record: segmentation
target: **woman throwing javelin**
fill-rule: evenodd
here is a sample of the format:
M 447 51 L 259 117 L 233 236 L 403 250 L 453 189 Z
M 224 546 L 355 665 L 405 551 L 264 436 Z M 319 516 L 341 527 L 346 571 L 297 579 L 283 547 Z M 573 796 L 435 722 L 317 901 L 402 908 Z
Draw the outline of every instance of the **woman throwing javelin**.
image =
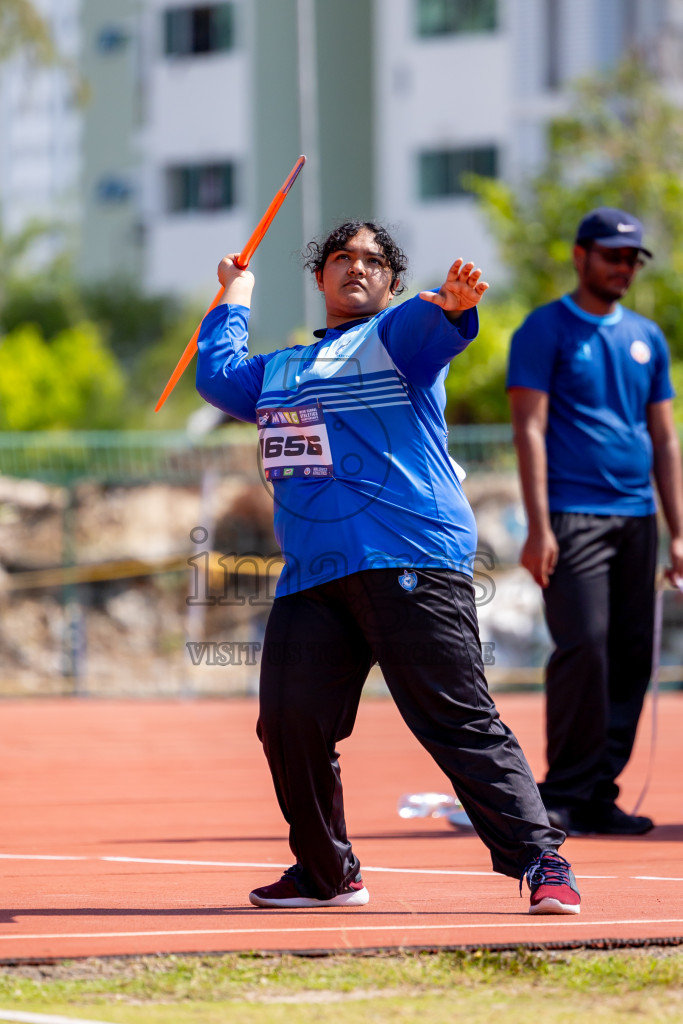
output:
M 197 389 L 206 400 L 233 416 L 258 425 L 264 476 L 273 489 L 275 534 L 285 562 L 267 625 L 262 657 L 258 727 L 296 862 L 278 881 L 251 891 L 248 899 L 258 907 L 361 906 L 370 900 L 346 831 L 337 744 L 352 731 L 365 678 L 376 660 L 403 718 L 452 783 L 476 831 L 490 851 L 494 870 L 529 883 L 531 913 L 579 913 L 580 897 L 569 864 L 556 852 L 566 836 L 550 825 L 527 762 L 514 736 L 500 719 L 487 689 L 482 663 L 472 580 L 477 535 L 474 520 L 447 449 L 444 382 L 450 361 L 478 334 L 477 304 L 488 287 L 473 264 L 456 259 L 440 288 L 393 306 L 407 259 L 385 229 L 371 222 L 350 221 L 308 247 L 306 263 L 325 299 L 326 325 L 312 344 L 249 357 L 247 329 L 254 277 L 235 265 L 236 253 L 223 258 L 217 272 L 224 291 L 220 304 L 204 318 L 198 341 Z

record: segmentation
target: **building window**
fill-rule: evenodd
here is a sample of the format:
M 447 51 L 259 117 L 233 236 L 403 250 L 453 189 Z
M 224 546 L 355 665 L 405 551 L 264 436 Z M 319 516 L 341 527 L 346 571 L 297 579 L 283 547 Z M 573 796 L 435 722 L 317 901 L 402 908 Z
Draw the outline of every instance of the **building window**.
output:
M 497 0 L 417 0 L 417 30 L 419 35 L 426 37 L 446 34 L 474 32 L 489 32 L 496 29 L 497 19 Z
M 230 50 L 234 44 L 234 30 L 233 3 L 219 3 L 211 5 L 190 6 L 167 9 L 164 13 L 165 30 L 164 35 L 165 53 L 170 56 L 184 56 Z
M 167 169 L 167 208 L 169 212 L 176 213 L 186 211 L 211 211 L 231 208 L 235 205 L 234 188 L 234 164 L 227 163 L 218 163 L 176 166 Z
M 562 79 L 561 70 L 561 32 L 559 0 L 545 0 L 545 37 L 544 56 L 545 62 L 544 81 L 545 87 L 549 90 L 554 91 L 560 88 Z
M 498 152 L 496 148 L 488 146 L 424 152 L 419 155 L 419 186 L 421 198 L 428 199 L 460 196 L 472 194 L 465 181 L 467 174 L 474 174 L 490 177 L 496 177 L 498 172 Z
M 114 175 L 108 175 L 101 178 L 97 183 L 95 188 L 95 192 L 98 202 L 109 205 L 125 203 L 130 199 L 133 193 L 133 187 L 127 179 Z
M 109 55 L 120 51 L 126 47 L 130 40 L 129 34 L 123 27 L 114 25 L 106 25 L 99 31 L 96 44 L 98 52 Z
M 622 46 L 625 51 L 631 50 L 638 44 L 639 38 L 639 31 L 638 5 L 637 0 L 623 0 L 619 8 L 620 12 L 622 25 L 621 36 Z

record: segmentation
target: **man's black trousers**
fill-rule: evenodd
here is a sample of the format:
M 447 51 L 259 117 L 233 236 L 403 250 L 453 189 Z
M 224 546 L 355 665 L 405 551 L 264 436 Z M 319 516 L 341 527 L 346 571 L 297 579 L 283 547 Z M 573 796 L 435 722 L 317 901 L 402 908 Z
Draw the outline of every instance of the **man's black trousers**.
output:
M 332 898 L 360 870 L 346 833 L 337 743 L 351 734 L 365 678 L 376 659 L 404 721 L 449 779 L 479 835 L 490 850 L 494 870 L 517 877 L 541 850 L 561 846 L 565 834 L 550 826 L 535 781 L 515 737 L 501 721 L 488 692 L 483 668 L 472 582 L 460 572 L 433 569 L 415 570 L 416 586 L 408 591 L 399 584 L 400 569 L 366 570 L 274 601 L 266 631 L 262 661 L 258 730 L 272 774 L 280 807 L 290 827 L 290 846 L 302 871 L 300 876 L 307 891 L 316 898 Z
M 539 787 L 547 807 L 568 807 L 600 814 L 600 807 L 614 802 L 619 791 L 615 781 L 629 760 L 651 672 L 657 537 L 656 516 L 630 517 L 554 512 L 550 521 L 560 548 L 559 560 L 544 594 L 547 622 L 555 647 L 546 670 L 547 777 Z

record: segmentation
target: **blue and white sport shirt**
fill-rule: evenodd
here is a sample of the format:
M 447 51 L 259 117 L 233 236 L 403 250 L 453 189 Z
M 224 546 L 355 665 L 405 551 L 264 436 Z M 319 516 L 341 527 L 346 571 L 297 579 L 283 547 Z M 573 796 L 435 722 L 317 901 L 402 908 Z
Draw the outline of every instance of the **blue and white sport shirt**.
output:
M 611 315 L 595 316 L 578 307 L 568 295 L 535 310 L 512 337 L 506 386 L 536 389 L 549 395 L 548 423 L 546 436 L 549 506 L 551 511 L 642 516 L 656 511 L 651 479 L 652 445 L 647 426 L 647 405 L 670 399 L 674 394 L 669 375 L 669 353 L 663 334 L 656 324 L 619 304 Z
M 198 341 L 197 389 L 204 399 L 233 416 L 258 425 L 263 476 L 273 491 L 275 536 L 286 562 L 275 594 L 278 597 L 365 569 L 438 567 L 457 570 L 471 576 L 476 544 L 475 521 L 448 453 L 444 382 L 451 359 L 465 348 L 478 331 L 477 309 L 468 310 L 454 326 L 437 306 L 416 297 L 372 316 L 323 331 L 315 343 L 248 357 L 248 308 L 237 305 L 219 305 L 204 318 Z

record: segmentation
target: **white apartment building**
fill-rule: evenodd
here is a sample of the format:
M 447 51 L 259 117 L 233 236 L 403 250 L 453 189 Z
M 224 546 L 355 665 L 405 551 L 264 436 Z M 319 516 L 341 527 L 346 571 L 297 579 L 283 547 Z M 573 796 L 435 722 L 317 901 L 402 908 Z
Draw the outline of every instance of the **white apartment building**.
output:
M 459 254 L 480 262 L 492 284 L 504 276 L 492 239 L 462 176 L 469 169 L 519 183 L 543 158 L 547 121 L 567 106 L 567 84 L 577 76 L 611 66 L 634 45 L 654 63 L 674 98 L 683 101 L 683 0 L 117 0 L 35 0 L 51 23 L 61 50 L 77 55 L 92 94 L 88 106 L 75 108 L 57 71 L 41 71 L 29 80 L 20 61 L 5 68 L 0 89 L 0 192 L 5 230 L 17 230 L 31 216 L 58 213 L 78 227 L 81 241 L 80 273 L 90 279 L 133 276 L 150 292 L 171 292 L 210 300 L 215 290 L 215 265 L 228 248 L 240 249 L 305 143 L 310 160 L 253 262 L 259 280 L 253 325 L 265 345 L 281 341 L 307 318 L 313 328 L 321 315 L 296 258 L 312 223 L 324 229 L 349 216 L 374 217 L 394 226 L 410 257 L 412 286 L 437 285 L 450 260 Z
M 81 169 L 81 115 L 74 86 L 74 78 L 56 66 L 32 68 L 25 57 L 18 56 L 0 66 L 0 209 L 3 233 L 12 235 L 26 227 L 31 221 L 40 220 L 61 225 L 67 230 L 44 239 L 32 255 L 39 265 L 64 246 L 66 236 L 72 241 L 80 219 L 79 185 Z M 59 52 L 77 68 L 80 48 L 80 0 L 35 0 L 35 7 L 49 25 Z
M 140 212 L 145 238 L 145 282 L 148 290 L 211 296 L 217 262 L 230 246 L 240 247 L 252 228 L 249 213 L 254 204 L 248 171 L 252 144 L 251 51 L 247 5 L 234 3 L 192 4 L 178 0 L 146 0 L 140 23 L 142 46 L 144 112 L 140 132 L 141 183 Z
M 485 267 L 489 281 L 501 276 L 494 245 L 476 205 L 461 180 L 461 171 L 476 171 L 519 183 L 543 161 L 547 121 L 567 108 L 568 83 L 581 76 L 613 66 L 633 46 L 650 58 L 677 97 L 683 80 L 683 6 L 679 0 L 377 0 L 376 79 L 377 128 L 376 193 L 378 216 L 401 225 L 401 236 L 411 256 L 416 283 L 436 282 L 450 258 L 461 254 Z

